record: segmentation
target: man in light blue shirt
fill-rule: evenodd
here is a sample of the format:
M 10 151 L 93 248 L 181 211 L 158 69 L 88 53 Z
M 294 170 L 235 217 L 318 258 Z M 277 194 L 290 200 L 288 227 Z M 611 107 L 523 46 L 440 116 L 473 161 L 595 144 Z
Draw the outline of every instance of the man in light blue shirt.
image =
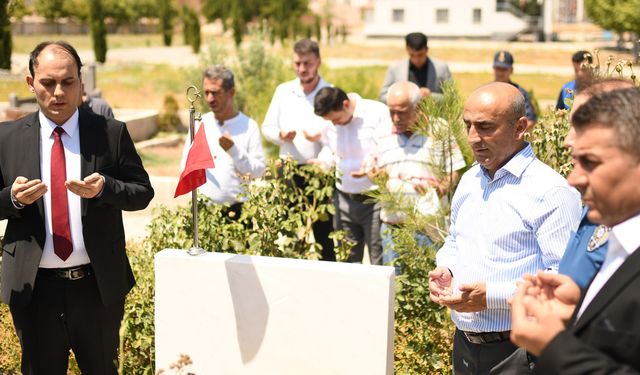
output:
M 477 162 L 462 178 L 453 198 L 450 232 L 444 245 L 437 254 L 437 268 L 430 273 L 431 300 L 450 308 L 452 318 L 457 328 L 454 339 L 453 360 L 455 374 L 485 374 L 517 349 L 509 340 L 511 321 L 508 299 L 516 289 L 516 281 L 526 272 L 533 273 L 540 269 L 556 271 L 571 231 L 577 227 L 581 213 L 580 196 L 562 176 L 536 158 L 530 145 L 523 138 L 528 125 L 525 115 L 525 99 L 515 87 L 506 83 L 495 82 L 481 87 L 472 93 L 465 104 L 464 118 L 468 131 L 468 140 L 471 145 Z

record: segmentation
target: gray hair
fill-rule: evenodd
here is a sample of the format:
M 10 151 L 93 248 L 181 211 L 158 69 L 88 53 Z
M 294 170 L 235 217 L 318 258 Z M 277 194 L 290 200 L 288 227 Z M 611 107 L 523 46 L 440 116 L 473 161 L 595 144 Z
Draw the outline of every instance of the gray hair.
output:
M 235 87 L 234 75 L 232 71 L 226 67 L 220 64 L 216 64 L 205 69 L 203 73 L 203 79 L 216 80 L 218 79 L 222 80 L 222 88 L 227 91 Z
M 572 125 L 579 131 L 594 126 L 613 129 L 615 134 L 615 141 L 619 147 L 628 153 L 640 159 L 640 88 L 631 88 L 615 90 L 595 95 L 579 108 L 575 112 L 572 117 Z

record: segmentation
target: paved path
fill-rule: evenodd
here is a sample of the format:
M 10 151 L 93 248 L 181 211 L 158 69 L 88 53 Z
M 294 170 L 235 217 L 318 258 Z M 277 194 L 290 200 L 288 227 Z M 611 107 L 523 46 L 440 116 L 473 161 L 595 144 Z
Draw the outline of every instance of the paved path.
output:
M 169 47 L 154 47 L 120 48 L 109 49 L 107 56 L 107 65 L 142 63 L 149 64 L 166 64 L 181 67 L 191 66 L 199 64 L 199 57 L 192 52 L 189 46 L 171 46 Z M 431 48 L 450 48 L 453 44 L 457 48 L 464 48 L 469 50 L 469 54 L 473 54 L 474 50 L 499 49 L 507 48 L 513 51 L 531 49 L 544 53 L 552 51 L 566 51 L 568 54 L 579 49 L 591 50 L 611 45 L 607 42 L 548 43 L 514 42 L 459 40 L 430 40 L 429 44 Z M 380 59 L 329 58 L 322 59 L 329 67 L 334 68 L 366 66 L 387 66 L 392 60 Z M 548 65 L 531 65 L 517 64 L 518 73 L 538 73 L 572 75 L 572 67 L 568 63 L 560 66 Z M 453 73 L 460 72 L 491 72 L 491 64 L 486 62 L 467 62 L 447 61 Z M 350 43 L 374 47 L 387 46 L 397 46 L 402 43 L 402 39 L 373 39 L 351 38 Z M 12 72 L 22 74 L 27 71 L 28 55 L 13 53 L 12 58 Z M 84 63 L 88 63 L 94 61 L 93 51 L 88 50 L 82 50 L 78 52 Z

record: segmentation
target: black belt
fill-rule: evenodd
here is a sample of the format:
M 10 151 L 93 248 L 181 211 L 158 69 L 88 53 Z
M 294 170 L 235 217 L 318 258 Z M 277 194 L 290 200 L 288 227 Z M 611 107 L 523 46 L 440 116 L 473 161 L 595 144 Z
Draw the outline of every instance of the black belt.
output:
M 51 278 L 71 280 L 79 280 L 84 278 L 93 274 L 92 267 L 88 264 L 79 266 L 66 268 L 38 268 L 38 275 L 47 277 Z
M 492 332 L 474 332 L 460 331 L 466 338 L 470 342 L 476 344 L 486 344 L 500 342 L 505 341 L 510 339 L 510 331 Z
M 366 200 L 373 199 L 369 196 L 364 194 L 352 193 L 347 193 L 337 189 L 339 193 L 343 195 L 352 200 L 359 202 L 365 202 Z

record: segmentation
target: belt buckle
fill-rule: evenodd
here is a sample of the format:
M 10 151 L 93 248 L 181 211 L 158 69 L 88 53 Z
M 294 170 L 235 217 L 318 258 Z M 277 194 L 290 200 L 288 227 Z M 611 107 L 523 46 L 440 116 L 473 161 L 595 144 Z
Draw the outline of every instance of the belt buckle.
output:
M 484 338 L 480 335 L 472 335 L 472 334 L 465 331 L 462 331 L 467 340 L 472 343 L 476 344 L 485 343 L 484 340 Z
M 64 276 L 70 280 L 78 280 L 83 278 L 86 276 L 86 272 L 81 268 L 72 268 L 74 269 L 70 269 L 65 272 L 67 274 Z

